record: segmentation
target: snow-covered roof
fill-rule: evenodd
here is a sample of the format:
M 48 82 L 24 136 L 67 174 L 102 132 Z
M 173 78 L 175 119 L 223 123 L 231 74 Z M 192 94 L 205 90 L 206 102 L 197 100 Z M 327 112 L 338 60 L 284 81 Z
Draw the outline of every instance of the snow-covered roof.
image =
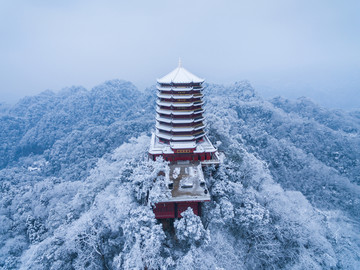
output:
M 189 142 L 170 142 L 170 145 L 172 149 L 187 149 L 194 148 L 196 147 L 196 143 L 195 141 L 191 141 Z
M 195 149 L 194 153 L 211 152 L 215 152 L 216 150 L 216 149 L 209 140 L 207 136 L 206 135 L 203 137 L 203 141 L 198 143 L 197 146 L 196 151 Z
M 176 95 L 160 93 L 157 93 L 157 95 L 159 98 L 163 98 L 172 99 L 170 98 L 177 99 L 190 99 L 194 97 L 197 98 L 201 98 L 202 96 L 198 97 L 200 96 L 195 96 L 191 94 L 187 95 Z
M 174 141 L 170 142 L 170 146 L 169 144 L 161 143 L 158 138 L 155 134 L 152 134 L 151 143 L 149 151 L 149 153 L 155 155 L 155 154 L 174 153 L 171 148 L 177 149 L 186 148 L 193 148 L 194 144 L 196 147 L 194 153 L 215 153 L 217 149 L 213 146 L 209 140 L 206 135 L 203 135 L 203 141 L 201 142 L 196 143 L 192 137 L 190 140 Z M 164 134 L 157 131 L 156 133 L 162 137 L 161 135 L 165 135 Z M 214 162 L 214 160 L 210 161 L 206 161 L 210 164 L 213 164 L 210 162 Z M 172 137 L 168 137 L 169 140 Z M 218 161 L 214 163 L 218 164 Z M 216 159 L 219 160 L 218 156 Z
M 206 118 L 202 117 L 199 117 L 201 118 L 194 119 L 194 122 L 197 122 L 202 121 Z M 174 123 L 175 123 L 175 122 L 174 121 Z
M 156 118 L 157 121 L 159 121 L 167 123 L 184 124 L 195 122 L 193 121 L 195 120 L 190 118 L 186 119 L 182 119 L 170 118 L 162 117 L 159 115 L 157 115 Z
M 189 103 L 183 102 L 174 102 L 160 101 L 156 101 L 157 105 L 161 106 L 165 106 L 169 107 L 173 106 L 174 107 L 192 107 L 194 104 L 194 102 L 187 102 Z M 202 103 L 196 104 L 194 105 L 203 105 L 203 101 Z
M 200 91 L 204 89 L 203 87 L 195 89 L 192 87 L 163 87 L 158 85 L 157 88 L 160 91 L 175 91 L 179 92 L 180 91 L 182 92 L 191 91 L 195 90 Z
M 157 122 L 156 127 L 157 129 L 164 130 L 170 132 L 170 131 L 177 132 L 189 132 L 191 131 L 200 129 L 205 127 L 204 125 L 197 127 L 176 127 L 165 125 L 158 123 Z
M 204 112 L 206 110 L 202 109 L 198 109 L 182 110 L 174 110 L 162 109 L 159 107 L 157 107 L 156 110 L 157 113 L 161 114 L 172 115 L 186 115 L 199 114 Z
M 168 134 L 161 132 L 158 130 L 156 130 L 156 136 L 167 140 L 180 141 L 187 141 L 194 140 L 195 138 L 194 136 L 190 135 L 174 135 Z
M 177 124 L 185 124 L 194 122 L 194 119 L 188 118 L 190 119 L 178 119 L 174 118 L 173 120 L 172 118 L 172 123 Z
M 161 78 L 157 80 L 158 83 L 163 84 L 169 84 L 173 83 L 177 84 L 192 83 L 203 83 L 204 79 L 198 77 L 182 67 L 181 62 L 180 60 L 179 63 L 178 67 L 168 74 Z

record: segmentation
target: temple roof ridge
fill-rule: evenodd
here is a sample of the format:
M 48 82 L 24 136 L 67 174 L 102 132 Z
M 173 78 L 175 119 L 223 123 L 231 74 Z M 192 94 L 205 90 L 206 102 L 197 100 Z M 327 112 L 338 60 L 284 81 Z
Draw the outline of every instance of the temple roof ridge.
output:
M 182 66 L 181 59 L 179 59 L 179 62 L 178 67 L 163 77 L 157 80 L 158 83 L 162 84 L 179 83 L 177 84 L 190 83 L 200 83 L 204 82 L 204 79 L 198 77 L 187 70 Z

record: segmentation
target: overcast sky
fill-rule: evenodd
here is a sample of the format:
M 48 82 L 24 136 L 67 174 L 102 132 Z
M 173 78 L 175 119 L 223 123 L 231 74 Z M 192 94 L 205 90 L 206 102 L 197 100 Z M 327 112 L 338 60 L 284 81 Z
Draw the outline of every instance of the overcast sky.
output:
M 211 83 L 228 83 L 248 79 L 264 97 L 280 95 L 291 98 L 307 96 L 324 106 L 349 109 L 360 108 L 360 1 L 304 0 L 295 1 L 283 0 L 215 1 L 179 0 L 128 1 L 112 0 L 94 1 L 88 0 L 80 1 L 0 0 L 0 101 L 11 103 L 26 95 L 33 95 L 47 89 L 57 91 L 66 86 L 82 85 L 90 89 L 106 80 L 118 78 L 131 81 L 141 89 L 154 84 L 156 79 L 164 75 L 177 66 L 178 58 L 181 57 L 184 67 Z

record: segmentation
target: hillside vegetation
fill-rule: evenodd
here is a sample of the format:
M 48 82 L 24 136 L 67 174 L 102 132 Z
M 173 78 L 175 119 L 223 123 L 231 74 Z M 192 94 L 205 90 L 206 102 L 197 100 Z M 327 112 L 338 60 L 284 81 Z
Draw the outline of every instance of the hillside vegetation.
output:
M 205 91 L 208 138 L 227 156 L 219 168 L 206 168 L 205 174 L 212 201 L 204 205 L 201 219 L 189 209 L 181 220 L 174 222 L 174 233 L 164 231 L 152 214 L 151 203 L 158 201 L 163 180 L 159 173 L 167 164 L 161 160 L 154 162 L 147 159 L 147 152 L 151 134 L 155 125 L 155 101 L 156 89 L 152 87 L 142 92 L 129 82 L 113 80 L 89 90 L 79 87 L 67 88 L 57 93 L 47 91 L 36 96 L 23 98 L 14 106 L 0 105 L 0 269 L 9 269 L 171 269 L 360 269 L 360 112 L 349 113 L 321 108 L 305 97 L 292 101 L 280 97 L 269 100 L 262 99 L 246 80 L 232 85 L 208 85 Z

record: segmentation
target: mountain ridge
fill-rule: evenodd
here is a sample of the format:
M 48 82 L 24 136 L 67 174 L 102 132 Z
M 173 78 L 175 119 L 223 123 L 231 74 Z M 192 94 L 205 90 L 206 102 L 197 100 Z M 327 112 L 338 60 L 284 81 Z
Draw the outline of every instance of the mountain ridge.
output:
M 158 198 L 157 186 L 162 184 L 156 173 L 166 164 L 162 161 L 153 162 L 147 159 L 147 150 L 151 133 L 154 129 L 156 89 L 152 86 L 142 92 L 128 81 L 112 80 L 88 90 L 81 87 L 66 88 L 58 93 L 46 92 L 34 97 L 28 97 L 3 112 L 0 117 L 0 192 L 0 267 L 7 269 L 70 269 L 74 268 L 111 269 L 157 268 L 184 269 L 196 266 L 200 269 L 267 269 L 271 267 L 285 269 L 355 269 L 360 267 L 360 211 L 360 153 L 359 118 L 355 112 L 350 113 L 322 108 L 307 99 L 292 101 L 280 98 L 264 100 L 246 80 L 228 86 L 208 84 L 205 90 L 205 106 L 209 137 L 226 154 L 225 162 L 216 170 L 210 167 L 205 173 L 212 201 L 204 205 L 201 223 L 188 212 L 185 219 L 196 226 L 192 228 L 178 222 L 175 226 L 175 234 L 182 234 L 177 240 L 164 231 L 154 218 L 150 205 L 143 198 Z M 192 237 L 184 237 L 188 232 Z

